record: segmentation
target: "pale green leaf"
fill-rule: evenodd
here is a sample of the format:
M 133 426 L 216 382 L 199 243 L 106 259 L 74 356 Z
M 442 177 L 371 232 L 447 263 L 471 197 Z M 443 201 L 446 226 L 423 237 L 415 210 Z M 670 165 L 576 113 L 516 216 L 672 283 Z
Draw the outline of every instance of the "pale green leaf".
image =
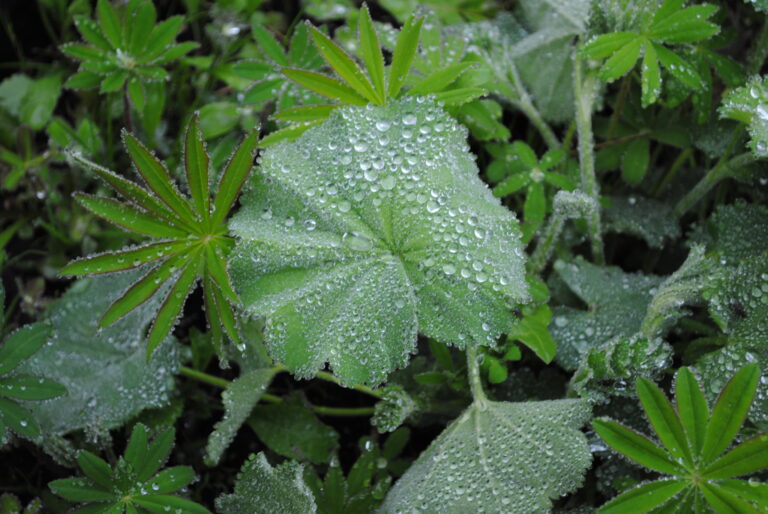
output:
M 262 452 L 250 457 L 239 473 L 233 494 L 220 495 L 216 500 L 217 511 L 222 514 L 240 514 L 244 512 L 256 514 L 294 513 L 312 514 L 317 510 L 313 494 L 302 478 L 303 467 L 291 460 L 275 467 L 271 466 Z
M 210 435 L 207 442 L 205 460 L 207 464 L 212 466 L 218 464 L 224 452 L 234 438 L 241 426 L 245 421 L 271 382 L 275 372 L 269 368 L 249 370 L 230 383 L 222 394 L 222 398 L 224 406 L 224 417 L 216 423 L 213 431 Z
M 174 386 L 172 375 L 179 367 L 179 353 L 172 340 L 166 340 L 150 361 L 146 360 L 143 332 L 156 311 L 160 299 L 152 299 L 117 323 L 101 330 L 98 326 L 98 318 L 104 307 L 116 299 L 124 289 L 140 277 L 140 272 L 126 272 L 117 275 L 84 279 L 76 282 L 64 296 L 51 306 L 47 317 L 53 328 L 53 336 L 50 342 L 17 369 L 18 373 L 42 376 L 66 386 L 67 394 L 55 399 L 27 404 L 40 424 L 44 439 L 87 427 L 105 430 L 120 426 L 143 409 L 164 407 Z
M 755 156 L 761 158 L 768 157 L 768 81 L 764 78 L 755 77 L 744 86 L 733 90 L 726 95 L 720 108 L 719 113 L 721 117 L 732 118 L 747 124 L 750 135 L 750 148 Z
M 666 241 L 672 241 L 680 235 L 679 224 L 668 203 L 663 202 L 637 195 L 625 197 L 609 197 L 610 205 L 603 210 L 604 231 L 609 232 L 614 232 L 633 235 L 643 239 L 652 248 L 661 249 Z
M 516 221 L 479 179 L 472 156 L 466 151 L 465 132 L 440 109 L 421 99 L 409 99 L 376 109 L 345 107 L 335 111 L 324 125 L 308 131 L 292 144 L 280 144 L 264 152 L 258 179 L 229 227 L 240 239 L 230 264 L 233 281 L 247 313 L 267 316 L 266 339 L 272 355 L 299 376 L 308 377 L 328 362 L 344 383 L 381 382 L 389 371 L 405 364 L 414 347 L 417 330 L 440 341 L 464 347 L 479 344 L 491 345 L 515 323 L 510 308 L 528 298 Z M 430 133 L 420 141 L 417 153 L 414 137 L 421 131 Z M 435 236 L 450 222 L 450 230 L 438 240 Z
M 544 402 L 508 403 L 486 402 L 472 405 L 437 437 L 392 488 L 381 508 L 382 513 L 422 511 L 459 513 L 484 511 L 527 514 L 551 509 L 551 501 L 577 488 L 582 483 L 584 471 L 589 467 L 591 460 L 586 438 L 578 429 L 591 417 L 587 402 L 576 400 L 559 400 Z

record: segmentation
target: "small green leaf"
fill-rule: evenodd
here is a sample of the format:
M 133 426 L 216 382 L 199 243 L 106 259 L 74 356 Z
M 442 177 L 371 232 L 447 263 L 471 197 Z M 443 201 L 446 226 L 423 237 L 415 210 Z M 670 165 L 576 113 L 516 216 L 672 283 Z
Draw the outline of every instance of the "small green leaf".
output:
M 684 480 L 657 480 L 629 490 L 605 504 L 598 510 L 599 514 L 641 514 L 649 512 L 670 499 L 684 489 L 689 484 Z
M 77 456 L 77 461 L 80 468 L 89 479 L 107 489 L 112 488 L 112 472 L 109 464 L 94 454 L 81 449 Z
M 66 388 L 60 384 L 51 380 L 43 378 L 28 376 L 12 376 L 10 377 L 0 378 L 0 396 L 4 396 L 17 399 L 26 400 L 43 400 L 57 397 L 66 393 Z
M 139 111 L 143 111 L 146 103 L 146 96 L 143 84 L 136 77 L 132 77 L 128 82 L 127 90 L 129 97 L 134 107 Z
M 488 94 L 488 90 L 480 88 L 457 88 L 433 93 L 436 101 L 440 102 L 447 106 L 460 106 L 484 96 Z
M 580 52 L 584 57 L 599 59 L 605 58 L 613 54 L 632 41 L 639 38 L 639 34 L 627 32 L 613 32 L 615 33 L 606 34 L 596 37 L 583 46 Z
M 729 381 L 720 394 L 712 410 L 710 421 L 708 425 L 702 449 L 701 458 L 704 463 L 710 462 L 714 459 L 728 447 L 738 432 L 746 416 L 755 393 L 760 376 L 760 371 L 756 364 L 749 364 L 740 369 Z
M 517 140 L 512 145 L 512 154 L 521 160 L 521 162 L 525 165 L 527 169 L 535 169 L 539 164 L 536 154 L 533 150 L 527 143 Z
M 200 128 L 199 114 L 194 114 L 185 135 L 184 152 L 184 161 L 187 180 L 194 205 L 198 214 L 205 223 L 209 220 L 210 212 L 209 157 L 207 153 Z
M 124 453 L 124 457 L 127 462 L 133 466 L 133 469 L 138 470 L 144 463 L 146 454 L 148 450 L 148 436 L 146 426 L 140 423 L 134 424 L 134 426 Z
M 240 61 L 233 65 L 232 72 L 243 78 L 251 80 L 262 80 L 274 69 L 273 65 L 265 62 L 257 61 L 249 61 Z
M 68 500 L 76 502 L 103 502 L 113 500 L 115 497 L 113 492 L 101 488 L 96 485 L 79 478 L 70 478 L 51 481 L 48 485 L 53 493 Z
M 256 150 L 259 142 L 257 129 L 253 131 L 245 137 L 228 162 L 220 178 L 213 206 L 212 226 L 216 227 L 225 221 L 239 194 L 241 189 L 252 169 Z
M 692 464 L 692 456 L 683 426 L 671 403 L 662 391 L 652 382 L 641 377 L 636 384 L 636 391 L 646 414 L 658 437 L 673 457 L 688 465 Z
M 142 481 L 146 481 L 163 466 L 167 459 L 173 446 L 175 431 L 173 428 L 169 428 L 159 433 L 149 445 L 146 449 L 146 453 L 142 456 L 142 460 L 138 462 L 136 466 L 137 478 Z M 146 429 L 143 425 L 137 424 L 134 428 L 131 436 L 131 440 L 137 437 L 140 444 L 142 440 L 140 431 L 137 435 L 138 426 L 142 426 L 146 435 Z M 146 436 L 143 440 L 146 441 Z
M 692 6 L 673 12 L 654 21 L 648 34 L 651 39 L 668 43 L 690 43 L 708 38 L 718 33 L 720 29 L 717 24 L 706 21 L 718 10 L 717 6 L 709 4 Z
M 32 414 L 27 410 L 14 401 L 0 396 L 0 418 L 5 425 L 17 433 L 30 439 L 35 439 L 39 436 L 40 430 L 38 423 Z
M 695 378 L 688 368 L 683 367 L 678 370 L 675 385 L 676 405 L 681 421 L 691 445 L 694 456 L 698 457 L 703 445 L 707 424 L 709 420 L 709 411 L 705 397 Z
M 350 105 L 367 105 L 366 99 L 344 83 L 319 73 L 291 68 L 283 68 L 282 71 L 289 79 L 315 92 L 332 99 L 337 100 Z
M 253 36 L 269 59 L 279 66 L 287 66 L 289 63 L 282 46 L 271 33 L 258 23 L 254 23 L 251 27 Z
M 642 62 L 641 85 L 642 92 L 641 95 L 642 106 L 646 107 L 656 102 L 661 92 L 661 77 L 659 65 L 655 49 L 652 44 L 646 44 Z
M 528 186 L 524 208 L 524 219 L 526 223 L 531 223 L 535 226 L 539 226 L 543 221 L 546 213 L 546 198 L 542 184 L 532 180 Z
M 288 121 L 300 123 L 322 120 L 326 119 L 334 109 L 338 108 L 338 105 L 309 105 L 291 108 L 273 114 L 273 118 L 283 121 Z
M 647 173 L 650 160 L 650 139 L 643 136 L 643 138 L 633 140 L 628 146 L 622 157 L 621 169 L 624 180 L 631 185 L 636 185 L 640 183 Z
M 717 484 L 723 489 L 764 509 L 768 508 L 768 484 L 764 483 L 759 483 L 753 480 L 718 480 Z
M 150 62 L 161 55 L 174 40 L 180 31 L 183 21 L 183 16 L 172 16 L 154 27 L 152 31 L 149 35 L 143 53 L 141 57 L 143 62 Z
M 696 91 L 701 91 L 706 89 L 706 84 L 692 66 L 675 53 L 661 45 L 653 43 L 653 46 L 661 63 L 668 72 L 688 87 Z
M 61 51 L 69 56 L 82 61 L 97 61 L 108 60 L 110 57 L 103 51 L 95 47 L 77 43 L 67 43 L 59 47 Z
M 65 82 L 64 87 L 74 89 L 88 89 L 96 87 L 99 85 L 102 79 L 100 75 L 89 71 L 81 71 L 69 77 L 69 79 Z
M 706 500 L 715 510 L 719 514 L 760 514 L 764 511 L 759 510 L 726 489 L 722 488 L 714 482 L 704 482 L 699 484 L 699 488 Z
M 76 15 L 74 18 L 76 28 L 87 42 L 104 51 L 109 52 L 115 51 L 112 44 L 106 39 L 98 24 L 88 17 L 81 15 Z
M 123 131 L 123 140 L 125 147 L 137 171 L 145 181 L 149 188 L 153 190 L 163 202 L 181 218 L 194 223 L 196 216 L 185 199 L 178 192 L 164 164 L 155 156 L 137 139 L 132 134 Z
M 239 304 L 239 300 L 232 287 L 229 275 L 226 269 L 226 260 L 224 252 L 219 245 L 215 248 L 213 243 L 206 245 L 204 255 L 206 270 L 217 286 L 222 291 L 229 301 Z
M 147 42 L 147 37 L 155 26 L 157 13 L 153 2 L 146 1 L 141 3 L 137 11 L 133 16 L 128 26 L 130 27 L 130 37 L 128 43 L 128 48 L 131 55 L 141 55 Z
M 644 436 L 609 419 L 602 418 L 593 420 L 593 426 L 600 437 L 615 450 L 646 467 L 660 472 L 675 475 L 683 474 L 684 470 L 661 448 Z
M 133 500 L 136 504 L 144 507 L 151 512 L 158 512 L 158 513 L 170 511 L 177 512 L 182 512 L 186 514 L 210 514 L 210 511 L 201 505 L 184 498 L 168 495 L 157 495 L 137 496 Z
M 151 489 L 153 492 L 153 496 L 158 495 L 164 495 L 170 493 L 176 492 L 193 482 L 195 478 L 195 474 L 192 468 L 185 466 L 175 466 L 163 470 L 151 478 Z
M 704 470 L 705 476 L 710 479 L 717 479 L 730 478 L 750 474 L 768 468 L 768 433 L 762 433 L 751 438 L 737 446 L 708 466 Z
M 503 197 L 512 194 L 528 185 L 531 180 L 529 173 L 524 172 L 522 173 L 518 173 L 510 176 L 493 188 L 493 195 L 497 197 Z
M 110 43 L 114 49 L 123 48 L 121 32 L 121 24 L 118 18 L 117 14 L 109 0 L 98 0 L 97 5 L 97 10 L 98 20 L 103 34 Z
M 635 64 L 646 41 L 642 37 L 638 37 L 629 41 L 620 49 L 613 54 L 605 63 L 599 72 L 599 77 L 606 82 L 611 82 L 621 77 L 631 70 Z
M 149 358 L 155 349 L 169 334 L 178 320 L 186 299 L 192 290 L 198 277 L 198 265 L 197 252 L 193 251 L 190 255 L 189 259 L 178 278 L 169 291 L 162 305 L 157 313 L 147 338 L 147 357 Z
M 185 237 L 189 234 L 167 223 L 155 216 L 109 198 L 93 196 L 82 193 L 75 193 L 75 198 L 81 205 L 95 214 L 112 223 L 134 232 L 147 235 L 164 238 Z
M 107 93 L 114 92 L 122 88 L 128 77 L 128 72 L 122 70 L 115 72 L 108 75 L 101 81 L 99 93 Z
M 50 326 L 44 323 L 35 323 L 21 328 L 11 334 L 0 347 L 0 376 L 5 375 L 40 349 L 46 342 L 51 334 L 51 330 Z
M 379 98 L 376 92 L 368 79 L 353 60 L 337 45 L 327 36 L 314 27 L 309 26 L 313 39 L 314 43 L 327 62 L 342 79 L 358 93 L 372 103 L 381 105 L 384 100 Z
M 359 40 L 362 55 L 372 84 L 380 103 L 384 103 L 386 98 L 384 68 L 384 59 L 381 50 L 376 32 L 373 26 L 367 5 L 364 4 L 360 10 L 360 15 L 358 19 Z
M 182 253 L 169 259 L 157 266 L 129 289 L 117 300 L 112 304 L 102 317 L 99 323 L 100 327 L 105 327 L 113 323 L 126 315 L 143 303 L 147 301 L 160 287 L 163 283 L 167 282 L 176 270 L 185 264 L 189 257 L 189 253 Z
M 392 59 L 388 82 L 388 96 L 391 98 L 397 98 L 406 78 L 409 73 L 415 56 L 417 52 L 420 32 L 423 21 L 423 18 L 416 18 L 412 15 L 402 27 L 398 37 Z
M 409 95 L 424 95 L 436 92 L 441 91 L 458 79 L 460 75 L 476 63 L 470 62 L 459 62 L 436 70 L 422 79 L 405 93 Z
M 60 274 L 67 275 L 82 275 L 108 273 L 132 269 L 150 262 L 175 255 L 191 246 L 195 242 L 190 240 L 179 240 L 181 241 L 160 242 L 146 245 L 131 249 L 94 255 L 81 259 L 73 261 L 60 270 Z
M 236 344 L 240 344 L 240 338 L 234 312 L 231 305 L 224 297 L 219 287 L 210 279 L 206 286 L 209 290 L 215 306 L 214 312 L 230 338 Z

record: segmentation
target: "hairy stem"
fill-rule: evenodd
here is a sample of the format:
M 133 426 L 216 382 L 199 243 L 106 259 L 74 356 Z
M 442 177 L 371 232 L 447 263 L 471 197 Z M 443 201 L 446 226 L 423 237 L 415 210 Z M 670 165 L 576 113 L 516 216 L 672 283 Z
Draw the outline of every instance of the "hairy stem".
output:
M 674 214 L 678 217 L 682 216 L 686 212 L 706 195 L 714 186 L 722 180 L 731 176 L 734 172 L 758 159 L 750 152 L 746 152 L 731 159 L 722 158 L 677 204 L 674 209 Z
M 314 405 L 310 407 L 314 412 L 321 415 L 336 416 L 368 416 L 374 413 L 374 407 L 360 407 L 352 408 L 321 406 Z M 225 388 L 231 383 L 228 380 L 184 366 L 182 366 L 179 372 L 183 375 L 201 382 L 221 388 Z M 283 401 L 281 397 L 266 393 L 261 396 L 260 400 L 269 403 L 280 403 Z M 356 389 L 365 392 L 364 389 L 368 389 L 368 394 L 380 398 L 381 394 L 364 386 L 357 386 Z M 319 372 L 328 376 L 321 377 L 318 373 L 318 377 L 338 384 L 338 379 L 329 374 L 324 372 Z M 279 372 L 286 371 L 285 367 L 278 364 L 272 368 L 275 373 Z
M 593 103 L 599 84 L 597 76 L 594 72 L 588 70 L 584 77 L 581 58 L 575 57 L 574 64 L 575 114 L 578 137 L 578 145 L 580 168 L 581 188 L 598 206 L 587 218 L 588 228 L 594 262 L 600 265 L 604 264 L 604 258 L 599 203 L 599 188 L 595 174 L 594 141 L 591 120 Z
M 550 217 L 549 222 L 545 230 L 541 236 L 534 252 L 529 261 L 529 268 L 531 272 L 536 275 L 542 271 L 548 262 L 554 247 L 555 242 L 559 236 L 563 228 L 566 217 L 563 213 L 554 211 Z
M 482 405 L 487 402 L 487 398 L 483 390 L 476 347 L 469 347 L 466 352 L 467 356 L 468 378 L 473 398 L 475 403 Z

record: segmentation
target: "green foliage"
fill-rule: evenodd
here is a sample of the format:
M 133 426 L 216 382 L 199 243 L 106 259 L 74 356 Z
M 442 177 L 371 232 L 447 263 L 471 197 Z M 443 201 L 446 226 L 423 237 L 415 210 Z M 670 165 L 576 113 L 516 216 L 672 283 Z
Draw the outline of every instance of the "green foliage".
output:
M 222 514 L 239 514 L 243 512 L 250 512 L 267 514 L 279 512 L 299 512 L 311 514 L 318 511 L 312 492 L 305 483 L 302 475 L 303 471 L 302 466 L 292 461 L 287 461 L 275 468 L 270 465 L 263 453 L 257 455 L 251 455 L 240 471 L 233 494 L 223 495 L 216 499 L 217 511 Z
M 112 326 L 101 329 L 98 324 L 99 311 L 119 296 L 120 291 L 140 277 L 135 271 L 119 275 L 89 278 L 78 281 L 50 308 L 46 317 L 51 329 L 44 328 L 43 321 L 33 327 L 44 334 L 42 342 L 49 342 L 16 369 L 17 373 L 42 376 L 66 386 L 67 394 L 56 399 L 29 405 L 41 429 L 44 443 L 50 442 L 58 436 L 80 429 L 96 433 L 120 426 L 144 409 L 166 407 L 173 385 L 173 374 L 179 367 L 179 354 L 176 344 L 169 338 L 162 343 L 157 353 L 147 362 L 143 340 L 143 332 L 159 305 L 158 299 L 152 299 Z
M 209 157 L 195 116 L 188 127 L 184 143 L 184 166 L 191 199 L 183 197 L 171 180 L 168 168 L 131 134 L 124 133 L 124 144 L 136 170 L 145 182 L 147 189 L 77 155 L 72 155 L 75 160 L 91 170 L 129 202 L 121 203 L 109 198 L 78 193 L 77 198 L 84 207 L 115 225 L 138 234 L 154 237 L 156 242 L 115 252 L 107 252 L 71 262 L 60 273 L 74 275 L 111 273 L 135 268 L 150 263 L 156 263 L 145 276 L 134 284 L 108 308 L 99 323 L 103 328 L 117 321 L 158 293 L 165 282 L 171 285 L 149 331 L 147 351 L 148 356 L 172 330 L 183 308 L 185 301 L 198 280 L 202 281 L 207 314 L 217 350 L 221 353 L 222 327 L 235 344 L 240 341 L 231 302 L 238 302 L 227 272 L 226 258 L 233 241 L 227 236 L 226 218 L 251 170 L 257 139 L 255 131 L 247 136 L 233 154 L 220 176 L 215 198 L 211 198 Z
M 718 512 L 759 512 L 768 507 L 765 484 L 736 479 L 740 476 L 752 474 L 768 467 L 765 455 L 768 443 L 768 433 L 759 434 L 742 442 L 725 453 L 739 432 L 753 398 L 760 376 L 757 365 L 748 365 L 740 369 L 728 382 L 710 411 L 705 397 L 692 373 L 686 368 L 680 368 L 675 385 L 676 406 L 672 404 L 656 385 L 645 379 L 638 380 L 636 386 L 638 397 L 662 447 L 644 436 L 610 419 L 603 418 L 593 421 L 594 429 L 611 447 L 643 466 L 672 477 L 647 483 L 626 492 L 601 507 L 600 513 L 616 513 L 660 511 L 690 511 L 695 507 L 700 510 L 704 501 Z
M 761 158 L 768 157 L 768 86 L 765 78 L 754 77 L 744 86 L 731 91 L 723 98 L 723 102 L 719 110 L 721 117 L 734 119 L 747 125 L 751 138 L 749 145 L 754 155 Z
M 684 0 L 665 0 L 660 6 L 655 2 L 641 2 L 630 29 L 601 35 L 588 40 L 581 50 L 583 56 L 595 59 L 607 59 L 599 71 L 600 79 L 610 82 L 628 74 L 642 54 L 641 77 L 643 107 L 654 103 L 660 98 L 662 81 L 661 66 L 673 77 L 692 90 L 703 90 L 706 86 L 695 67 L 664 45 L 693 43 L 711 37 L 719 32 L 720 28 L 709 20 L 717 11 L 717 6 L 708 4 L 696 5 L 683 8 Z M 613 0 L 613 4 L 626 8 L 627 0 Z
M 402 387 L 394 385 L 387 388 L 381 400 L 375 405 L 375 412 L 370 422 L 382 433 L 387 432 L 392 432 L 405 422 L 405 420 L 417 410 L 418 406 L 414 400 Z
M 164 66 L 177 60 L 200 45 L 194 42 L 174 43 L 184 21 L 182 16 L 174 16 L 156 24 L 157 13 L 153 2 L 146 0 L 132 0 L 119 10 L 108 0 L 97 0 L 97 22 L 83 15 L 75 16 L 75 23 L 85 43 L 68 43 L 61 46 L 61 51 L 81 63 L 79 72 L 68 79 L 64 86 L 76 89 L 99 87 L 100 93 L 109 93 L 123 89 L 137 111 L 144 111 L 148 93 L 145 86 L 147 82 L 169 80 L 169 75 Z
M 553 319 L 550 329 L 558 345 L 557 360 L 567 369 L 575 369 L 590 347 L 599 345 L 615 338 L 624 338 L 631 337 L 639 331 L 648 305 L 653 297 L 652 290 L 661 284 L 661 277 L 636 273 L 626 273 L 615 267 L 600 267 L 578 258 L 572 263 L 556 261 L 555 270 L 559 276 L 578 297 L 588 305 L 590 311 L 585 311 L 568 306 L 558 307 L 553 310 Z
M 610 197 L 611 205 L 605 209 L 605 232 L 615 232 L 634 235 L 643 239 L 652 248 L 662 248 L 665 241 L 673 240 L 679 236 L 680 230 L 678 223 L 672 213 L 672 209 L 666 203 L 635 195 L 627 197 Z
M 66 389 L 60 384 L 49 379 L 23 374 L 14 373 L 21 363 L 36 353 L 46 342 L 50 334 L 50 327 L 42 322 L 24 327 L 8 336 L 0 347 L 0 443 L 7 440 L 6 427 L 23 436 L 33 439 L 40 435 L 40 427 L 30 412 L 17 401 L 46 400 L 66 394 Z
M 150 443 L 147 429 L 144 425 L 135 424 L 124 455 L 112 466 L 93 453 L 83 450 L 78 453 L 77 462 L 85 478 L 74 478 L 55 480 L 48 485 L 54 493 L 72 502 L 87 504 L 78 511 L 85 512 L 158 512 L 174 510 L 190 513 L 210 513 L 206 508 L 187 499 L 172 495 L 194 481 L 195 477 L 193 469 L 187 466 L 175 466 L 161 470 L 172 448 L 175 431 L 170 429 L 159 432 Z
M 393 487 L 381 509 L 384 513 L 416 510 L 458 512 L 476 511 L 525 513 L 545 510 L 551 507 L 550 501 L 578 487 L 591 460 L 585 436 L 578 429 L 590 418 L 590 409 L 586 402 L 577 399 L 545 402 L 507 403 L 496 402 L 474 403 L 432 443 Z M 532 444 L 532 433 L 540 444 Z
M 299 376 L 310 377 L 327 361 L 343 383 L 381 382 L 389 371 L 405 364 L 414 347 L 417 331 L 435 339 L 463 347 L 494 344 L 500 333 L 509 332 L 515 320 L 508 308 L 528 299 L 515 220 L 477 179 L 476 170 L 463 145 L 463 131 L 439 109 L 420 99 L 408 99 L 376 109 L 352 107 L 337 111 L 323 126 L 309 131 L 294 143 L 277 145 L 261 155 L 261 176 L 243 200 L 243 209 L 234 217 L 230 228 L 240 239 L 232 255 L 230 271 L 247 313 L 266 316 L 265 341 L 272 355 Z

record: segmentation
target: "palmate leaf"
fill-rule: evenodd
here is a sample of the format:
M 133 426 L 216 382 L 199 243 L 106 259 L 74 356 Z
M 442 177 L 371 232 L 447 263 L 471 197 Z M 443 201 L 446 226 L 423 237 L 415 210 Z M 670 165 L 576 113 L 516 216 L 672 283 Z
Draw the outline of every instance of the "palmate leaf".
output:
M 719 110 L 720 116 L 735 119 L 747 125 L 750 135 L 750 148 L 755 156 L 761 158 L 768 157 L 768 79 L 755 77 L 744 86 L 733 90 L 724 97 L 723 103 Z
M 391 369 L 404 365 L 414 348 L 417 332 L 460 347 L 494 344 L 500 333 L 508 332 L 516 321 L 510 309 L 528 298 L 517 224 L 510 212 L 501 206 L 477 176 L 477 170 L 466 148 L 464 131 L 440 109 L 422 99 L 409 99 L 378 108 L 345 107 L 335 111 L 324 125 L 310 130 L 293 143 L 274 146 L 261 156 L 261 178 L 255 183 L 229 227 L 240 238 L 229 263 L 233 281 L 247 313 L 266 316 L 266 341 L 272 355 L 299 376 L 310 377 L 328 361 L 343 383 L 379 383 Z
M 124 132 L 123 141 L 136 170 L 149 190 L 78 156 L 74 156 L 76 160 L 92 170 L 128 201 L 124 203 L 111 199 L 78 194 L 77 199 L 89 210 L 110 222 L 134 232 L 159 238 L 158 242 L 114 252 L 94 255 L 71 263 L 62 269 L 62 273 L 74 275 L 109 273 L 136 268 L 147 263 L 155 263 L 151 269 L 108 308 L 101 319 L 101 326 L 107 326 L 122 318 L 155 295 L 168 282 L 171 286 L 149 332 L 147 354 L 151 354 L 172 330 L 183 309 L 185 300 L 202 278 L 207 317 L 213 328 L 215 345 L 220 355 L 224 331 L 236 344 L 240 341 L 230 302 L 238 302 L 226 269 L 226 257 L 232 246 L 232 240 L 226 237 L 225 221 L 251 169 L 258 141 L 256 130 L 247 135 L 229 159 L 217 185 L 215 198 L 211 199 L 210 172 L 210 159 L 206 151 L 198 115 L 194 114 L 184 139 L 184 166 L 192 199 L 184 197 L 173 182 L 166 166 L 131 134 Z
M 578 487 L 591 460 L 586 438 L 578 429 L 590 418 L 590 408 L 585 400 L 559 400 L 555 401 L 515 403 L 490 402 L 472 405 L 427 448 L 393 487 L 381 508 L 382 513 L 425 511 L 454 513 L 479 512 L 531 513 L 550 510 L 552 500 Z
M 220 496 L 216 500 L 217 513 L 226 514 L 239 514 L 245 512 L 258 514 L 287 513 L 291 512 L 312 514 L 317 511 L 314 495 L 302 478 L 303 467 L 295 462 L 287 461 L 275 467 L 270 466 L 263 453 L 251 456 L 241 469 L 235 486 L 234 493 Z
M 173 374 L 178 368 L 180 360 L 177 345 L 168 337 L 162 344 L 160 350 L 147 362 L 142 334 L 158 307 L 160 298 L 152 299 L 112 326 L 100 329 L 97 322 L 102 309 L 116 298 L 124 288 L 140 277 L 140 272 L 130 271 L 111 276 L 99 276 L 78 281 L 58 300 L 51 306 L 46 317 L 52 328 L 53 335 L 49 342 L 16 369 L 16 373 L 47 377 L 64 385 L 68 391 L 65 396 L 39 403 L 29 403 L 28 407 L 40 424 L 44 449 L 51 450 L 46 442 L 58 436 L 80 429 L 107 430 L 117 427 L 146 408 L 159 408 L 167 405 L 173 386 Z

